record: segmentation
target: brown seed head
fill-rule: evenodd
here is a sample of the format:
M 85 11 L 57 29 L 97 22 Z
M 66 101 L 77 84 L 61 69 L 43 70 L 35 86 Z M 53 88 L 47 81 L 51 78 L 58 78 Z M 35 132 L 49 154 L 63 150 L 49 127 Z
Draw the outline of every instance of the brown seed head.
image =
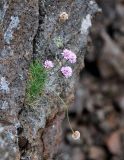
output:
M 73 135 L 72 133 L 72 137 L 75 141 L 76 140 L 80 139 L 80 132 L 78 131 L 74 131 Z
M 69 16 L 66 12 L 62 12 L 61 14 L 60 12 L 59 19 L 61 22 L 66 22 L 64 21 L 68 20 Z

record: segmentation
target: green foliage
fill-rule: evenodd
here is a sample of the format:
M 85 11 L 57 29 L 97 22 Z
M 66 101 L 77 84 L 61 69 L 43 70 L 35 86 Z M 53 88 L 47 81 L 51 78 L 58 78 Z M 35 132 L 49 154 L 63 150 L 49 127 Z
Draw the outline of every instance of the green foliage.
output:
M 63 46 L 63 41 L 61 37 L 56 37 L 54 40 L 54 42 L 58 48 L 64 47 Z
M 26 93 L 27 93 L 26 99 L 28 103 L 30 103 L 36 100 L 38 97 L 42 92 L 45 86 L 45 85 L 47 78 L 47 73 L 44 67 L 45 66 L 43 66 L 37 61 L 34 62 L 33 61 L 29 68 L 29 78 L 27 84 L 27 89 Z

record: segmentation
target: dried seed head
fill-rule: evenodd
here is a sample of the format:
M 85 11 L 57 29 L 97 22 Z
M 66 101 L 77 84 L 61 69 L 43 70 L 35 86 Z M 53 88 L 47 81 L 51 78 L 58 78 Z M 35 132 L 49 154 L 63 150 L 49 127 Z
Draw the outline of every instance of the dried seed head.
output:
M 69 16 L 66 12 L 62 12 L 61 14 L 60 12 L 59 19 L 61 22 L 66 22 L 64 21 L 68 20 Z
M 73 135 L 72 133 L 72 137 L 75 141 L 76 140 L 80 139 L 80 132 L 78 131 L 74 131 Z

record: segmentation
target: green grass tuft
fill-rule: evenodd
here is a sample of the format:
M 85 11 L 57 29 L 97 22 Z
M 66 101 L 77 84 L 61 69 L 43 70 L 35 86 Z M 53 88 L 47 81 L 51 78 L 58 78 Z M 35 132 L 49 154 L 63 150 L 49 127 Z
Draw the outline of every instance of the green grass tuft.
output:
M 36 100 L 43 91 L 44 89 L 47 78 L 47 73 L 43 65 L 42 65 L 36 60 L 34 63 L 33 61 L 29 68 L 29 78 L 27 82 L 27 92 L 26 90 L 27 96 L 26 96 L 27 98 L 26 99 L 28 103 L 30 103 Z

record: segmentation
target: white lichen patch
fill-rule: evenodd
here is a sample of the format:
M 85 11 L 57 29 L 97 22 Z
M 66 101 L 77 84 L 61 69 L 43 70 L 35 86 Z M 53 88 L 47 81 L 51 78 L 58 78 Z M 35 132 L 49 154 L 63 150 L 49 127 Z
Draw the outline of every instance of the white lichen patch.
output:
M 7 4 L 6 0 L 4 0 L 3 4 L 4 2 L 4 4 L 2 8 L 1 10 L 0 8 L 0 21 L 3 21 L 3 19 L 8 8 L 8 4 Z
M 86 16 L 87 17 L 82 20 L 81 29 L 81 34 L 88 34 L 88 31 L 91 26 L 92 26 L 91 19 L 91 15 L 89 14 Z
M 9 108 L 8 102 L 4 101 L 0 101 L 0 109 L 4 110 Z
M 6 80 L 5 77 L 2 77 L 0 83 L 0 90 L 4 91 L 5 92 L 9 92 L 9 84 Z
M 91 0 L 89 3 L 91 4 L 89 5 L 93 5 L 95 2 Z
M 19 19 L 18 16 L 11 16 L 11 21 L 4 35 L 4 39 L 6 43 L 10 44 L 10 39 L 11 41 L 13 37 L 14 29 L 16 29 L 17 28 L 19 23 Z
M 0 132 L 1 134 L 4 130 L 4 126 L 3 128 L 0 124 Z
M 14 53 L 10 46 L 5 46 L 7 47 L 4 46 L 3 50 L 1 52 L 1 57 L 9 57 L 7 56 L 11 57 L 9 56 L 14 56 Z
M 5 144 L 5 140 L 4 142 L 3 138 L 0 137 L 0 148 L 3 148 Z
M 7 138 L 11 140 L 14 140 L 15 138 L 14 134 L 10 131 L 7 133 Z

